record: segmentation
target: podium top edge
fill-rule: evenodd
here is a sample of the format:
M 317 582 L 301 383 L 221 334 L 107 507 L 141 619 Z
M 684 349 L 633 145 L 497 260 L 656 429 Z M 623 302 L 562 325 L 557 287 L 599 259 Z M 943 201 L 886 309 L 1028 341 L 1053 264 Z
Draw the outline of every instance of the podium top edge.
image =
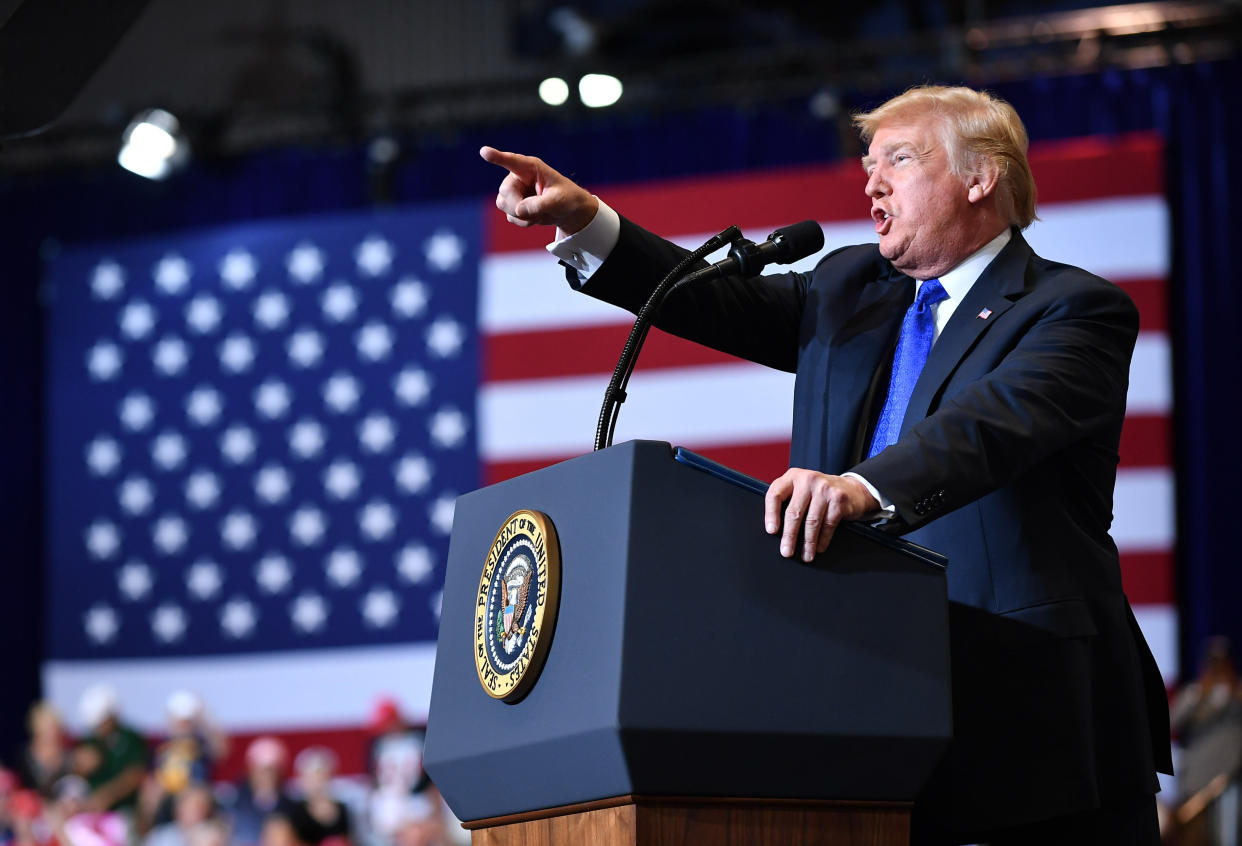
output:
M 861 536 L 870 541 L 880 544 L 939 570 L 946 569 L 948 562 L 947 557 L 930 549 L 900 538 L 873 526 L 855 522 L 842 523 L 839 528 Z M 761 480 L 719 463 L 681 446 L 670 447 L 673 460 L 706 473 L 724 481 L 762 496 L 766 495 L 769 485 Z

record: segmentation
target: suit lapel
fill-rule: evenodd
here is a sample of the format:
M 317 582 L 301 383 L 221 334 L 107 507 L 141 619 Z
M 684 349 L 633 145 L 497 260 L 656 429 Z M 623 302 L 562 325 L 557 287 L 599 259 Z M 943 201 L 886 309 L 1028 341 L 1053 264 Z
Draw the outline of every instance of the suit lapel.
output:
M 924 368 L 912 392 L 902 424 L 902 434 L 926 416 L 941 388 L 978 339 L 1013 303 L 1025 291 L 1025 274 L 1032 251 L 1020 234 L 1014 230 L 1010 241 L 979 277 L 958 306 L 934 345 Z
M 914 281 L 890 268 L 887 274 L 863 286 L 854 312 L 833 335 L 827 382 L 827 407 L 834 410 L 827 422 L 824 445 L 828 453 L 824 466 L 836 468 L 851 466 L 857 457 L 852 454 L 856 446 L 859 426 L 866 424 L 865 416 L 869 410 L 866 403 L 877 369 L 883 366 L 894 342 L 903 316 L 914 297 Z

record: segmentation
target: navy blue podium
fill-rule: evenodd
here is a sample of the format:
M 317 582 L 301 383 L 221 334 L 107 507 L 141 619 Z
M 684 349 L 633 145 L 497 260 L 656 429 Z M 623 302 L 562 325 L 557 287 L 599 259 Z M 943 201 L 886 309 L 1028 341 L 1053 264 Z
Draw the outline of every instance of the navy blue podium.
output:
M 675 460 L 666 443 L 636 440 L 463 495 L 457 504 L 444 593 L 424 763 L 452 810 L 474 830 L 475 843 L 517 844 L 545 842 L 648 843 L 774 842 L 795 843 L 907 842 L 909 805 L 942 755 L 952 732 L 944 559 L 874 529 L 852 524 L 840 528 L 829 550 L 810 564 L 784 559 L 762 525 L 763 498 L 753 490 Z M 554 633 L 541 673 L 525 697 L 513 705 L 492 697 L 482 688 L 475 665 L 475 609 L 483 567 L 497 529 L 517 509 L 535 509 L 550 517 L 559 540 L 563 572 Z

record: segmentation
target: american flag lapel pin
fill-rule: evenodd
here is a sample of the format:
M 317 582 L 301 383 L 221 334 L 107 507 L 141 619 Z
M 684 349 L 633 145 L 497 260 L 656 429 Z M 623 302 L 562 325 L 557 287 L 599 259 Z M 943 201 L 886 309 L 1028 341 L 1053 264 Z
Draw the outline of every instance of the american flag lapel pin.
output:
M 992 313 L 992 309 L 984 307 L 978 314 L 977 317 L 984 320 L 988 319 Z

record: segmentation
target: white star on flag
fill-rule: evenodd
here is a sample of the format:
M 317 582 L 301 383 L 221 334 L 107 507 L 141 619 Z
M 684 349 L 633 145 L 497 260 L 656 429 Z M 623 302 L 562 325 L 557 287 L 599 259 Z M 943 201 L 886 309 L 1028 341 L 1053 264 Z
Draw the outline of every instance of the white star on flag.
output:
M 191 420 L 201 426 L 207 426 L 213 423 L 220 417 L 223 407 L 223 401 L 220 392 L 209 386 L 200 386 L 190 393 L 186 401 L 186 413 Z
M 185 495 L 188 503 L 201 511 L 211 507 L 217 502 L 220 495 L 220 484 L 217 476 L 209 471 L 201 470 L 193 472 L 187 479 L 185 485 Z
M 430 462 L 423 456 L 416 454 L 407 454 L 398 461 L 394 469 L 394 475 L 397 483 L 406 493 L 415 494 L 423 492 L 427 488 L 432 476 L 432 468 Z
M 282 502 L 287 498 L 291 485 L 290 475 L 286 469 L 280 466 L 270 464 L 263 467 L 256 475 L 254 481 L 255 494 L 263 501 L 271 506 Z
M 187 543 L 189 531 L 185 521 L 180 517 L 173 515 L 165 515 L 155 522 L 152 531 L 152 540 L 154 545 L 158 550 L 166 555 L 173 555 L 181 551 Z
M 452 232 L 442 229 L 435 232 L 424 244 L 424 252 L 428 265 L 435 270 L 442 272 L 451 272 L 457 269 L 460 265 L 464 255 L 464 245 L 462 239 Z
M 153 611 L 150 617 L 151 628 L 154 635 L 158 640 L 166 644 L 180 640 L 184 634 L 188 623 L 184 610 L 175 604 L 167 603 L 159 606 Z
M 154 267 L 153 274 L 156 285 L 169 295 L 175 295 L 181 293 L 188 285 L 191 274 L 191 269 L 187 261 L 181 256 L 174 254 L 169 254 L 162 258 Z
M 113 379 L 121 369 L 123 362 L 123 355 L 120 349 L 113 343 L 102 341 L 90 349 L 88 356 L 88 369 L 93 379 L 100 381 L 107 381 Z
M 380 361 L 388 357 L 393 344 L 393 332 L 388 326 L 381 323 L 371 322 L 362 327 L 355 336 L 355 341 L 360 357 L 365 360 L 373 362 Z
M 291 402 L 291 393 L 289 387 L 285 383 L 274 380 L 267 380 L 256 389 L 254 399 L 256 409 L 261 416 L 269 420 L 280 418 L 287 412 Z
M 225 546 L 233 551 L 242 551 L 252 546 L 257 536 L 257 523 L 253 515 L 242 511 L 234 511 L 226 515 L 221 525 L 221 536 Z
M 205 335 L 210 333 L 216 329 L 222 320 L 222 311 L 219 301 L 213 297 L 206 295 L 200 295 L 191 300 L 185 308 L 186 323 L 199 334 Z
M 214 562 L 202 560 L 195 563 L 186 571 L 186 585 L 190 594 L 197 599 L 203 601 L 211 599 L 220 591 L 223 580 L 219 565 Z
M 359 244 L 354 253 L 355 259 L 359 273 L 366 276 L 375 277 L 379 276 L 387 271 L 391 265 L 394 257 L 392 245 L 385 239 L 378 235 L 371 235 Z
M 263 328 L 270 330 L 278 329 L 284 325 L 288 318 L 290 309 L 287 296 L 277 291 L 267 291 L 256 299 L 253 311 L 255 321 Z
M 136 300 L 130 303 L 122 310 L 119 322 L 122 333 L 133 341 L 141 340 L 147 337 L 155 326 L 156 320 L 156 314 L 154 308 L 144 301 Z
M 256 582 L 262 590 L 268 593 L 275 594 L 284 590 L 290 582 L 292 577 L 292 571 L 288 559 L 278 554 L 269 554 L 262 558 L 256 566 L 255 573 Z
M 105 259 L 96 265 L 92 273 L 91 282 L 91 292 L 98 299 L 107 301 L 116 298 L 124 289 L 125 277 L 123 268 L 113 260 Z
M 389 537 L 395 528 L 397 518 L 395 510 L 390 504 L 382 501 L 370 501 L 359 512 L 359 526 L 365 538 L 374 541 L 380 541 Z
M 430 549 L 422 544 L 411 544 L 402 548 L 397 555 L 397 571 L 404 580 L 412 584 L 424 583 L 433 571 L 434 566 Z
M 187 447 L 184 437 L 175 432 L 163 432 L 153 440 L 151 449 L 152 459 L 159 468 L 166 471 L 174 470 L 183 464 L 187 455 Z
M 83 622 L 86 633 L 94 643 L 102 645 L 110 642 L 115 638 L 120 626 L 119 618 L 115 610 L 110 607 L 102 605 L 94 605 L 84 615 Z
M 312 367 L 320 361 L 324 353 L 324 344 L 321 334 L 312 329 L 302 329 L 292 334 L 286 342 L 286 349 L 290 360 L 299 367 L 306 368 Z
M 396 433 L 396 428 L 392 420 L 388 416 L 380 414 L 372 414 L 365 418 L 358 424 L 357 431 L 360 444 L 365 451 L 374 454 L 380 454 L 386 452 L 393 443 Z
M 289 431 L 289 440 L 290 448 L 297 457 L 308 459 L 315 457 L 322 451 L 325 440 L 322 425 L 312 420 L 302 420 L 295 424 Z
M 325 569 L 328 577 L 336 586 L 343 588 L 353 585 L 360 577 L 362 570 L 362 563 L 359 554 L 353 549 L 343 547 L 336 549 L 329 555 Z
M 434 444 L 442 448 L 449 449 L 460 446 L 464 439 L 468 428 L 465 416 L 457 409 L 446 407 L 439 410 L 433 414 L 429 422 L 429 433 Z
M 180 373 L 187 365 L 189 358 L 189 350 L 184 341 L 176 337 L 169 336 L 162 339 L 156 344 L 152 354 L 152 360 L 157 370 L 166 376 L 174 376 Z
M 416 367 L 407 367 L 399 372 L 393 379 L 393 388 L 396 398 L 404 405 L 410 407 L 417 407 L 425 401 L 431 392 L 431 380 L 426 371 Z
M 296 281 L 302 284 L 312 283 L 322 275 L 324 264 L 323 253 L 310 242 L 301 242 L 286 256 L 286 268 L 290 276 Z
M 329 409 L 338 413 L 345 413 L 351 411 L 359 402 L 361 391 L 358 380 L 348 373 L 336 373 L 324 383 L 323 394 L 324 400 Z
M 94 475 L 105 476 L 110 475 L 121 461 L 121 450 L 116 441 L 105 437 L 98 437 L 87 445 L 86 454 L 86 463 Z
M 125 598 L 131 601 L 136 601 L 140 600 L 149 594 L 153 585 L 153 578 L 149 567 L 141 562 L 132 561 L 125 564 L 118 572 L 118 589 Z
M 96 559 L 105 560 L 112 557 L 118 551 L 121 541 L 121 535 L 119 529 L 112 523 L 105 521 L 96 521 L 89 526 L 86 531 L 86 545 L 88 550 Z
M 357 465 L 346 460 L 337 460 L 326 468 L 323 475 L 323 484 L 326 492 L 336 500 L 345 500 L 351 498 L 358 490 L 361 479 Z
M 122 400 L 119 412 L 120 420 L 125 427 L 132 431 L 140 431 L 146 428 L 151 422 L 154 416 L 154 405 L 151 398 L 144 394 L 135 392 L 128 395 Z
M 289 520 L 289 530 L 292 539 L 301 546 L 314 546 L 321 540 L 326 528 L 326 518 L 321 510 L 311 505 L 305 505 L 294 511 Z
M 337 283 L 325 290 L 321 299 L 321 307 L 326 318 L 333 322 L 342 323 L 350 319 L 356 311 L 358 306 L 357 296 L 353 288 L 343 283 Z
M 390 302 L 394 315 L 400 318 L 407 319 L 418 317 L 425 311 L 429 298 L 428 287 L 415 277 L 403 277 L 398 283 L 393 286 L 390 295 Z
M 296 629 L 304 633 L 312 633 L 321 629 L 326 621 L 328 614 L 328 606 L 322 597 L 309 593 L 304 593 L 296 598 L 290 605 L 290 615 Z
M 225 255 L 220 262 L 218 268 L 221 280 L 229 287 L 235 290 L 243 290 L 249 287 L 257 275 L 257 262 L 253 255 L 243 249 L 234 249 Z
M 445 359 L 455 356 L 460 351 L 465 339 L 465 334 L 460 323 L 448 317 L 440 317 L 435 320 L 427 330 L 426 335 L 426 343 L 428 351 L 439 358 Z
M 377 588 L 368 592 L 364 597 L 361 603 L 361 611 L 364 618 L 370 625 L 379 628 L 385 628 L 390 626 L 395 622 L 399 612 L 399 600 L 392 591 L 385 588 Z
M 151 483 L 147 479 L 139 477 L 129 477 L 121 485 L 118 498 L 123 510 L 133 516 L 143 515 L 149 508 L 153 500 L 153 492 Z
M 257 440 L 253 430 L 243 425 L 234 425 L 225 430 L 220 437 L 220 452 L 231 464 L 240 465 L 246 463 L 254 456 L 257 448 Z
M 235 639 L 242 639 L 249 636 L 257 623 L 257 614 L 253 603 L 241 598 L 234 598 L 225 603 L 220 610 L 220 622 L 221 628 L 226 634 Z
M 255 357 L 255 346 L 253 340 L 247 336 L 234 333 L 224 339 L 219 346 L 219 356 L 222 368 L 234 374 L 242 373 L 250 369 Z
M 428 512 L 429 520 L 433 528 L 441 534 L 447 536 L 451 533 L 455 509 L 456 494 L 448 493 L 436 498 L 429 507 Z

